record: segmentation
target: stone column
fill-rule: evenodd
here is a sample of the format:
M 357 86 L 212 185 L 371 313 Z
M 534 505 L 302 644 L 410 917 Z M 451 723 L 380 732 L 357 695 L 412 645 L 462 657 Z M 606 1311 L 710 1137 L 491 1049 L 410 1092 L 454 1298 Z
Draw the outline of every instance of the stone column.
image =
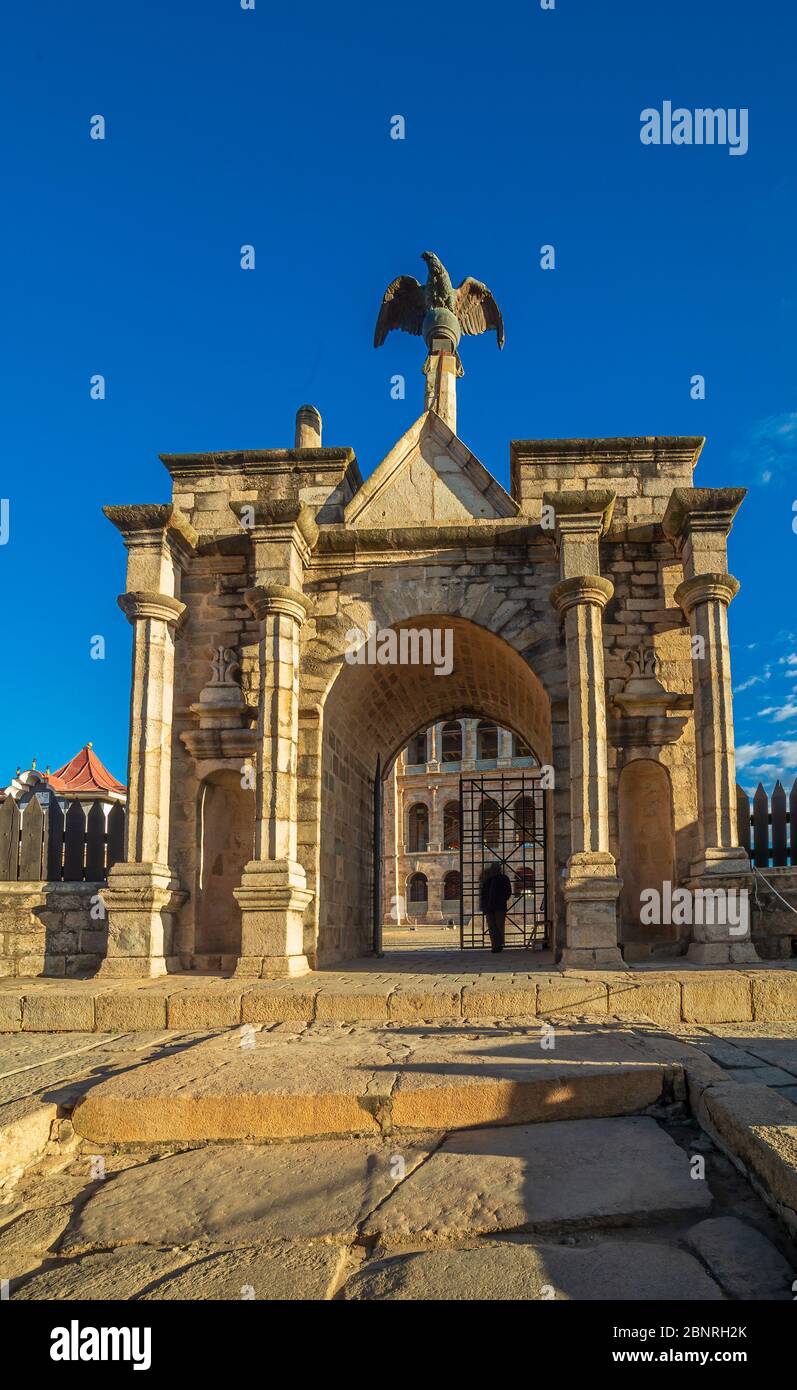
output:
M 108 950 L 99 974 L 112 977 L 157 976 L 180 967 L 173 950 L 174 914 L 186 897 L 169 865 L 169 829 L 175 640 L 186 606 L 176 595 L 181 571 L 197 540 L 188 523 L 172 506 L 110 507 L 104 511 L 124 535 L 128 550 L 128 590 L 118 601 L 134 629 L 125 860 L 113 866 L 101 896 L 108 913 Z
M 431 784 L 429 789 L 431 794 L 431 803 L 429 809 L 429 839 L 428 848 L 429 852 L 438 853 L 442 850 L 442 826 L 440 822 L 441 813 L 439 803 L 439 784 Z
M 738 841 L 734 732 L 727 608 L 739 589 L 738 581 L 727 571 L 727 538 L 734 516 L 745 494 L 743 489 L 674 489 L 663 523 L 683 560 L 685 578 L 675 591 L 675 599 L 689 620 L 692 655 L 700 856 L 692 863 L 689 884 L 695 906 L 688 959 L 697 963 L 745 962 L 759 959 L 751 942 L 749 922 L 749 892 L 753 882 L 748 855 Z M 747 902 L 747 916 L 737 924 L 728 920 L 728 908 L 735 919 L 739 902 Z M 728 894 L 747 894 L 746 899 L 728 898 Z
M 563 890 L 565 905 L 565 945 L 561 962 L 571 968 L 623 966 L 618 944 L 617 905 L 621 885 L 609 846 L 607 743 L 602 611 L 613 593 L 613 585 L 599 574 L 599 542 L 610 522 L 615 494 L 596 490 L 583 493 L 545 495 L 544 504 L 553 508 L 562 579 L 551 592 L 551 601 L 563 618 L 567 653 L 570 763 L 571 847 Z
M 260 684 L 257 733 L 255 834 L 253 858 L 244 870 L 240 887 L 234 891 L 242 913 L 242 947 L 236 974 L 273 977 L 302 975 L 310 970 L 303 944 L 303 912 L 313 897 L 297 857 L 299 668 L 299 630 L 311 606 L 299 591 L 283 585 L 266 585 L 249 590 L 244 598 L 260 624 L 259 663 Z
M 462 721 L 463 733 L 463 749 L 462 770 L 473 770 L 475 766 L 477 750 L 477 721 L 473 719 L 466 719 Z
M 429 733 L 429 749 L 428 770 L 435 772 L 440 772 L 440 759 L 441 725 L 435 724 L 431 726 Z

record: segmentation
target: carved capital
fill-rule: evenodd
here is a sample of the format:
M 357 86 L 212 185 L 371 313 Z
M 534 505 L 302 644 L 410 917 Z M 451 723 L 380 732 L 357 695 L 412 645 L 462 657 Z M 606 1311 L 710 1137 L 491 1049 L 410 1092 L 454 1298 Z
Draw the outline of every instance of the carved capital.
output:
M 288 586 L 269 584 L 251 589 L 245 592 L 244 599 L 250 610 L 260 622 L 270 614 L 281 614 L 291 617 L 300 627 L 312 609 L 311 602 L 299 591 Z
M 186 611 L 186 604 L 171 596 L 152 592 L 137 591 L 122 594 L 117 599 L 119 606 L 132 624 L 137 621 L 149 618 L 159 619 L 179 626 Z
M 599 537 L 605 535 L 610 525 L 617 493 L 610 489 L 588 489 L 582 492 L 569 491 L 557 492 L 544 492 L 543 505 L 553 508 L 555 519 L 555 531 L 557 542 L 564 536 L 597 533 Z
M 746 488 L 675 488 L 670 497 L 662 522 L 662 530 L 679 550 L 691 532 L 717 532 L 725 538 L 729 534 L 734 517 L 746 494 Z
M 675 591 L 674 597 L 687 618 L 698 605 L 711 601 L 718 601 L 727 607 L 738 592 L 740 587 L 739 581 L 733 576 L 727 573 L 712 572 L 695 576 L 681 583 Z
M 103 507 L 103 513 L 122 534 L 128 546 L 152 544 L 153 538 L 165 538 L 182 552 L 189 553 L 194 551 L 198 543 L 198 535 L 186 516 L 172 504 L 129 504 Z
M 567 610 L 579 604 L 593 604 L 602 609 L 613 595 L 614 587 L 610 581 L 598 575 L 588 575 L 568 578 L 559 582 L 550 592 L 550 601 L 560 614 L 564 615 Z

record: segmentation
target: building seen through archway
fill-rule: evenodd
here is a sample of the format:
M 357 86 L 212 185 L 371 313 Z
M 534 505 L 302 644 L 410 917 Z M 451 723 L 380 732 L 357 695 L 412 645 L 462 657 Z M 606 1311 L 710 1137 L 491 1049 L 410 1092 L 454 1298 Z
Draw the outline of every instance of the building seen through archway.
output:
M 487 789 L 495 778 L 508 777 L 513 771 L 539 769 L 538 759 L 523 738 L 489 719 L 462 717 L 435 722 L 412 737 L 393 762 L 384 786 L 383 909 L 385 946 L 402 944 L 402 933 L 422 927 L 438 929 L 441 946 L 456 944 L 445 932 L 459 926 L 463 884 L 461 778 L 483 779 Z M 484 843 L 486 859 L 497 848 L 500 834 L 500 808 L 486 789 L 479 799 L 479 839 Z M 509 867 L 513 894 L 531 894 L 537 885 L 531 862 Z M 532 839 L 532 807 L 521 798 L 515 813 L 511 832 L 515 842 Z

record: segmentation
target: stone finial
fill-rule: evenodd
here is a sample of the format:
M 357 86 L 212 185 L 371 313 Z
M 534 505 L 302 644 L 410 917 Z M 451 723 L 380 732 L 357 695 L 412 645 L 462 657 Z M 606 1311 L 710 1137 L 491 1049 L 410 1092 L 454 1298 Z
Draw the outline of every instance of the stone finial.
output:
M 319 412 L 313 405 L 305 404 L 298 409 L 296 414 L 295 437 L 294 447 L 298 449 L 307 448 L 320 448 L 322 441 L 322 420 Z

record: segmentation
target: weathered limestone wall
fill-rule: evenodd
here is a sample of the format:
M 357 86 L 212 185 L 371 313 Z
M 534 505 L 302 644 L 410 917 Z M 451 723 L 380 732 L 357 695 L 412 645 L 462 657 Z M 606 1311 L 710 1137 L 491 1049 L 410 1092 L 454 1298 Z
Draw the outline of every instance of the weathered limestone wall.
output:
M 17 882 L 0 885 L 0 975 L 17 978 L 41 975 L 60 977 L 90 974 L 96 971 L 105 955 L 107 944 L 107 926 L 103 918 L 90 915 L 101 885 L 96 883 Z

